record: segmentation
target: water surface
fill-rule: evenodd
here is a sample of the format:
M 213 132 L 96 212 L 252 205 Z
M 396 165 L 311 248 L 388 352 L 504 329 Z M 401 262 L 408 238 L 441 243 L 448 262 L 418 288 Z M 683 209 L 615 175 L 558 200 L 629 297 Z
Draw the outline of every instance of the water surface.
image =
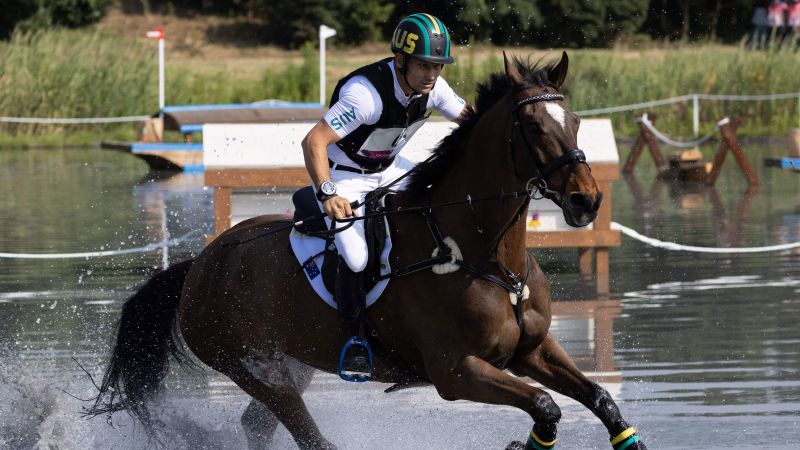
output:
M 652 448 L 798 448 L 800 439 L 800 252 L 714 254 L 665 251 L 624 237 L 622 246 L 611 251 L 611 295 L 599 297 L 592 292 L 593 283 L 580 277 L 574 250 L 534 250 L 550 279 L 558 303 L 553 330 L 581 367 L 603 382 Z M 144 448 L 145 434 L 123 414 L 114 415 L 115 429 L 99 418 L 90 421 L 80 418 L 81 399 L 90 397 L 94 388 L 81 366 L 98 378 L 122 301 L 163 264 L 189 258 L 202 249 L 203 238 L 198 232 L 212 231 L 212 191 L 202 186 L 202 175 L 167 176 L 149 173 L 143 162 L 123 153 L 89 150 L 0 151 L 0 253 L 66 253 L 137 248 L 168 238 L 185 238 L 168 252 L 156 251 L 105 257 L 69 259 L 0 259 L 0 448 Z M 657 239 L 707 247 L 758 247 L 800 240 L 800 174 L 760 167 L 761 155 L 782 155 L 781 148 L 745 146 L 764 186 L 750 194 L 730 157 L 715 189 L 655 183 L 651 161 L 641 161 L 635 178 L 615 183 L 613 195 L 613 220 Z M 531 419 L 516 409 L 463 402 L 445 402 L 430 388 L 382 394 L 382 384 L 348 385 L 329 375 L 318 375 L 305 397 L 323 432 L 341 448 L 502 448 L 509 440 L 525 438 Z M 238 420 L 249 399 L 224 377 L 212 373 L 202 379 L 177 371 L 168 377 L 168 394 L 157 412 L 170 430 L 170 448 L 245 448 L 245 441 Z M 610 448 L 600 422 L 576 402 L 556 396 L 564 412 L 559 435 L 562 448 Z M 294 448 L 290 436 L 281 428 L 273 441 L 274 448 Z

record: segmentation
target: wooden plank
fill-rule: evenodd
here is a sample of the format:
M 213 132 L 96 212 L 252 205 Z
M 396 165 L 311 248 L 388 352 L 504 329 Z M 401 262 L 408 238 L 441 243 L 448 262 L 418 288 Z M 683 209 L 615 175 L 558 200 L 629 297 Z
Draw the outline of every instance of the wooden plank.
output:
M 216 187 L 214 191 L 214 210 L 215 236 L 230 228 L 231 226 L 231 199 L 232 189 L 228 187 Z
M 206 168 L 205 175 L 205 184 L 212 186 L 221 186 L 237 188 L 250 188 L 271 187 L 275 186 L 282 187 L 298 187 L 310 185 L 310 178 L 305 168 L 298 167 L 296 168 L 270 168 L 248 169 L 214 169 Z
M 170 150 L 166 151 L 150 150 L 145 151 L 138 151 L 131 153 L 134 155 L 146 160 L 149 159 L 159 158 L 169 162 L 175 166 L 182 168 L 189 166 L 202 166 L 203 162 L 202 152 L 187 150 Z
M 251 188 L 280 186 L 278 187 L 294 187 L 310 185 L 310 179 L 305 168 L 301 167 L 257 168 L 215 168 L 207 167 L 205 173 L 205 184 L 211 186 L 222 186 L 238 188 L 246 187 Z M 592 175 L 601 185 L 601 189 L 606 193 L 604 203 L 610 199 L 610 185 L 607 181 L 619 180 L 618 166 L 614 164 L 593 164 L 592 169 Z
M 617 247 L 621 245 L 621 234 L 619 230 L 585 230 L 581 231 L 554 231 L 528 232 L 526 236 L 526 246 L 530 248 L 554 248 L 609 247 Z
M 580 273 L 586 275 L 590 275 L 592 272 L 592 249 L 588 248 L 578 248 L 579 266 Z
M 615 181 L 620 179 L 620 175 L 619 168 L 618 164 L 600 163 L 593 163 L 595 164 L 590 164 L 592 175 L 595 180 L 599 182 L 602 181 Z

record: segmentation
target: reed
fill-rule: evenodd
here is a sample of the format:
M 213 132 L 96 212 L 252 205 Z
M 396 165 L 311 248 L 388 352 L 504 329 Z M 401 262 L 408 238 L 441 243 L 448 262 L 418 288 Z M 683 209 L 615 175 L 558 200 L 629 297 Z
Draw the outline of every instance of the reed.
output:
M 785 135 L 787 128 L 800 126 L 800 79 L 797 75 L 797 69 L 800 65 L 800 54 L 788 48 L 765 51 L 753 51 L 741 46 L 702 45 L 698 46 L 675 46 L 642 50 L 619 49 L 607 50 L 570 50 L 570 72 L 564 87 L 569 107 L 576 111 L 630 104 L 694 93 L 734 95 L 746 95 L 796 92 L 799 96 L 786 100 L 754 101 L 700 101 L 700 134 L 711 131 L 719 118 L 737 115 L 744 121 L 739 133 L 746 136 Z M 502 61 L 495 57 L 476 65 L 474 52 L 470 51 L 462 57 L 463 63 L 447 69 L 446 78 L 466 98 L 471 99 L 477 83 L 490 72 L 502 70 Z M 657 126 L 673 136 L 689 138 L 692 134 L 692 104 L 690 101 L 649 108 L 645 111 L 658 114 Z M 610 114 L 618 136 L 631 136 L 639 133 L 633 117 L 642 111 Z M 547 55 L 556 59 L 561 52 L 551 51 Z
M 154 44 L 143 39 L 135 41 L 95 29 L 79 30 L 53 30 L 14 34 L 8 42 L 0 42 L 0 116 L 31 117 L 107 117 L 157 113 L 157 71 Z M 762 51 L 753 51 L 741 46 L 698 45 L 690 46 L 671 45 L 667 47 L 646 49 L 570 50 L 570 73 L 565 88 L 568 104 L 575 111 L 634 103 L 692 93 L 731 94 L 759 94 L 800 92 L 800 79 L 797 75 L 800 54 L 790 49 Z M 260 77 L 240 75 L 222 65 L 218 71 L 210 71 L 199 56 L 196 62 L 167 65 L 167 104 L 200 104 L 252 102 L 267 99 L 315 102 L 318 94 L 317 52 L 312 44 L 303 47 L 301 63 L 266 68 Z M 701 132 L 709 131 L 721 116 L 738 115 L 743 119 L 742 135 L 785 135 L 787 128 L 799 126 L 798 99 L 751 102 L 701 102 Z M 2 123 L 0 127 L 0 146 L 95 143 L 103 139 L 134 139 L 137 133 L 133 124 L 97 125 L 26 125 Z M 475 87 L 491 72 L 503 69 L 500 49 L 469 45 L 458 54 L 458 64 L 448 67 L 443 73 L 454 89 L 470 101 L 474 100 Z M 691 101 L 648 109 L 659 115 L 658 128 L 677 138 L 690 138 L 692 133 Z M 631 112 L 611 114 L 618 137 L 635 135 L 638 131 Z M 514 49 L 513 54 L 531 53 L 557 58 L 561 51 Z M 329 77 L 328 92 L 332 92 L 336 77 Z

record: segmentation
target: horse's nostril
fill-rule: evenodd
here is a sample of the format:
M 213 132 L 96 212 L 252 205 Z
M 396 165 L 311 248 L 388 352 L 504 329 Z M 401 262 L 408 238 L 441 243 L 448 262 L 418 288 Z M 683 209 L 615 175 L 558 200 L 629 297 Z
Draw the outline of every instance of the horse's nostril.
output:
M 595 202 L 593 197 L 582 193 L 571 193 L 570 196 L 570 202 L 574 208 L 583 210 L 588 211 L 593 210 Z

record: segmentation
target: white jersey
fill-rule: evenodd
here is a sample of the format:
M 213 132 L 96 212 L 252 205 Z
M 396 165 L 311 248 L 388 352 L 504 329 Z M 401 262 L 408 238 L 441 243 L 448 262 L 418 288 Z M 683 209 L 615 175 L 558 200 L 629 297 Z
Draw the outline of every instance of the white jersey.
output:
M 362 125 L 372 125 L 378 122 L 383 111 L 383 104 L 377 89 L 363 75 L 358 75 L 347 81 L 340 90 L 338 100 L 326 113 L 323 118 L 339 137 L 343 138 Z M 449 120 L 454 120 L 461 114 L 466 102 L 454 92 L 444 78 L 439 77 L 428 97 L 426 109 L 434 109 L 438 111 Z M 333 162 L 350 166 L 357 166 L 339 147 L 335 142 L 327 147 L 328 156 Z M 419 95 L 407 97 L 398 83 L 393 60 L 388 63 L 393 76 L 395 98 L 405 107 Z M 405 145 L 406 140 L 402 139 L 393 147 L 398 151 Z

